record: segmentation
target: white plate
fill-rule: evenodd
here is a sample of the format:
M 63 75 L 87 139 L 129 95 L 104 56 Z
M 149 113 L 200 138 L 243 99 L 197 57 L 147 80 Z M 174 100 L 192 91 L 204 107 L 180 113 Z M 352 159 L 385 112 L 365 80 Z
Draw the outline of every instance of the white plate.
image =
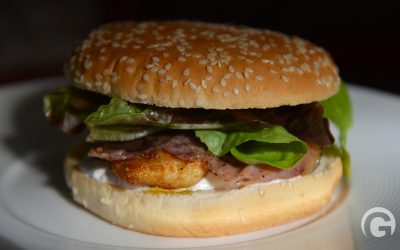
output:
M 122 229 L 104 222 L 78 206 L 71 200 L 69 192 L 63 181 L 62 164 L 64 153 L 74 140 L 48 125 L 42 114 L 42 95 L 45 91 L 58 88 L 66 82 L 60 78 L 52 78 L 16 84 L 0 88 L 0 249 L 26 248 L 33 249 L 85 249 L 158 248 L 181 248 L 217 246 L 221 249 L 264 249 L 268 247 L 283 249 L 305 248 L 311 249 L 390 248 L 400 245 L 400 227 L 393 235 L 375 239 L 371 234 L 364 236 L 361 229 L 361 217 L 369 209 L 376 206 L 385 207 L 393 213 L 397 221 L 400 221 L 400 130 L 400 98 L 387 94 L 353 86 L 350 87 L 355 113 L 355 124 L 349 138 L 349 146 L 352 156 L 353 162 L 349 193 L 342 203 L 336 201 L 336 207 L 327 211 L 315 221 L 315 216 L 286 226 L 240 235 L 225 237 L 202 239 L 184 239 L 150 236 Z M 338 199 L 344 197 L 343 191 Z

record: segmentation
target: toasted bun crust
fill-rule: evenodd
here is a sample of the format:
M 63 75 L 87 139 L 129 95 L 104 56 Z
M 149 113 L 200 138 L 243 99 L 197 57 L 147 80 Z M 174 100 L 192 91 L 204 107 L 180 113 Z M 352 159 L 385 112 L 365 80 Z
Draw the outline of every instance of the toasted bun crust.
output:
M 79 169 L 80 162 L 85 155 L 85 151 L 77 147 L 67 155 L 65 163 L 65 174 L 67 182 L 73 193 L 74 199 L 87 209 L 105 220 L 122 227 L 149 234 L 184 237 L 208 237 L 234 234 L 252 231 L 286 223 L 309 216 L 324 207 L 330 200 L 336 185 L 342 174 L 342 166 L 340 158 L 333 155 L 323 156 L 321 162 L 326 165 L 320 167 L 312 174 L 273 184 L 260 184 L 248 186 L 243 188 L 225 191 L 199 191 L 188 193 L 143 191 L 139 189 L 126 189 L 110 184 L 99 182 L 84 175 Z
M 75 86 L 107 95 L 116 96 L 134 103 L 142 103 L 168 107 L 219 109 L 268 108 L 284 105 L 294 105 L 323 100 L 336 93 L 339 85 L 339 78 L 337 69 L 329 54 L 321 48 L 303 39 L 267 30 L 207 23 L 182 21 L 171 21 L 167 22 L 126 22 L 107 24 L 91 32 L 88 37 L 81 42 L 68 61 L 66 67 L 67 74 Z

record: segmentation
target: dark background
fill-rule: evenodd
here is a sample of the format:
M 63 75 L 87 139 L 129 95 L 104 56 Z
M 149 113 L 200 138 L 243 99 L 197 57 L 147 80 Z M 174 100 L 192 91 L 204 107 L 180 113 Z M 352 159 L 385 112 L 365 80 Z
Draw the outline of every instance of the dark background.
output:
M 146 0 L 136 1 L 119 0 L 112 1 L 100 0 L 76 1 L 72 0 L 50 1 L 33 1 L 12 0 L 0 2 L 0 83 L 13 82 L 35 78 L 62 74 L 63 62 L 73 46 L 93 28 L 105 22 L 130 19 L 140 20 L 155 19 L 188 19 L 239 24 L 276 30 L 303 37 L 314 42 L 330 51 L 340 70 L 342 78 L 349 82 L 375 87 L 400 94 L 400 67 L 399 63 L 400 53 L 400 27 L 397 20 L 400 15 L 399 7 L 389 1 L 251 1 L 150 1 Z

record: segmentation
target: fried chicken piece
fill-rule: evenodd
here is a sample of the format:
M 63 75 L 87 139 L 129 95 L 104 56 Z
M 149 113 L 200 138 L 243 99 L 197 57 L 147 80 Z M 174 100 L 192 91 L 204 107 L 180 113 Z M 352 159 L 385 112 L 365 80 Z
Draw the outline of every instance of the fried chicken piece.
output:
M 207 162 L 197 159 L 187 160 L 183 160 L 163 150 L 158 150 L 150 153 L 143 153 L 127 160 L 111 161 L 110 165 L 115 175 L 119 178 L 131 184 L 136 185 L 156 186 L 167 189 L 172 189 L 183 188 L 192 186 L 198 182 L 208 173 Z

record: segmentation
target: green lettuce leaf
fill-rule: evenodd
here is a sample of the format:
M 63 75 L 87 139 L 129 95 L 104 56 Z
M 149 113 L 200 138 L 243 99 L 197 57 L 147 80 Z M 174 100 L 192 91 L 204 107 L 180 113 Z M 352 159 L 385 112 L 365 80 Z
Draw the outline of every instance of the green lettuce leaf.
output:
M 144 137 L 157 132 L 161 131 L 162 129 L 155 127 L 151 127 L 129 126 L 121 126 L 113 125 L 111 126 L 95 126 L 90 128 L 89 133 L 86 139 L 88 142 L 101 141 L 124 141 L 133 140 Z
M 339 137 L 341 156 L 343 163 L 344 174 L 347 176 L 350 176 L 350 162 L 351 162 L 349 153 L 346 147 L 347 139 L 347 134 L 352 125 L 353 121 L 352 108 L 350 99 L 347 88 L 344 82 L 341 82 L 340 88 L 337 94 L 322 102 L 321 103 L 324 109 L 324 116 L 325 116 L 336 125 L 340 133 Z
M 281 126 L 274 126 L 254 131 L 230 131 L 208 130 L 196 130 L 195 134 L 208 148 L 214 155 L 223 156 L 229 152 L 237 159 L 242 162 L 249 164 L 268 164 L 279 168 L 286 169 L 291 167 L 301 159 L 307 152 L 307 145 L 302 141 L 288 132 Z
M 148 125 L 170 129 L 219 129 L 243 124 L 245 123 L 237 119 L 226 119 L 229 115 L 210 111 L 173 109 L 163 108 L 133 104 L 118 98 L 112 98 L 109 104 L 103 105 L 95 112 L 89 115 L 85 120 L 86 125 L 90 127 L 96 126 L 113 125 Z

